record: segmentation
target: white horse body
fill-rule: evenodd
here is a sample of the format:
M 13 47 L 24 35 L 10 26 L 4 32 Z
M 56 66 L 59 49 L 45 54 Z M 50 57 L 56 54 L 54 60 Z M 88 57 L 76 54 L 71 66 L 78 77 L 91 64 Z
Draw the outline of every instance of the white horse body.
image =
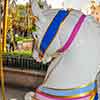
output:
M 67 51 L 62 55 L 60 56 L 63 56 L 60 62 L 57 66 L 52 72 L 50 75 L 49 80 L 48 78 L 47 82 L 43 85 L 47 87 L 60 88 L 70 88 L 80 86 L 87 83 L 92 82 L 94 80 L 95 80 L 97 72 L 98 72 L 98 66 L 100 63 L 99 58 L 100 60 L 100 51 L 99 53 L 100 48 L 99 44 L 100 40 L 99 32 L 94 25 L 92 27 L 92 22 L 91 18 L 89 23 L 88 18 L 90 17 L 87 17 L 83 25 L 82 25 L 80 30 L 73 43 Z M 65 43 L 67 35 L 67 33 L 69 33 L 71 32 L 73 23 L 77 20 L 78 16 L 72 16 L 71 17 L 71 13 L 67 18 L 65 23 L 66 24 L 61 27 L 64 27 L 60 29 L 58 33 L 60 36 L 61 43 Z M 47 52 L 49 53 L 51 51 L 52 52 L 53 47 L 57 46 L 56 43 L 57 45 L 56 41 L 55 43 L 53 42 L 51 46 L 52 46 L 50 51 L 49 50 Z M 49 68 L 52 67 L 51 65 Z M 74 18 L 76 17 L 76 19 Z
M 68 89 L 73 88 L 87 84 L 96 80 L 96 76 L 99 70 L 100 58 L 100 24 L 96 23 L 92 16 L 86 16 L 85 20 L 84 21 L 81 26 L 81 27 L 74 40 L 68 49 L 63 53 L 59 53 L 56 58 L 50 65 L 47 72 L 44 83 L 43 82 L 42 86 L 45 87 L 53 89 Z M 54 39 L 46 51 L 44 56 L 43 61 L 46 61 L 46 63 L 48 59 L 52 58 L 52 56 L 56 56 L 53 54 L 55 54 L 57 50 L 64 46 L 65 43 L 68 39 L 72 31 L 80 17 L 83 13 L 80 11 L 76 10 L 72 10 L 66 18 L 60 27 Z M 37 25 L 39 25 L 40 29 L 38 29 L 39 41 L 38 47 L 40 47 L 40 45 L 45 33 L 46 33 L 47 29 L 51 22 L 58 12 L 60 10 L 51 10 L 43 12 L 44 20 L 43 18 L 43 22 L 41 25 L 38 21 Z M 49 100 L 53 100 L 55 99 L 51 99 Z M 48 100 L 50 99 L 45 99 Z M 42 29 L 41 27 L 42 25 Z M 41 98 L 40 100 L 42 100 Z
M 98 67 L 100 63 L 99 58 L 100 60 L 100 45 L 99 47 L 100 39 L 100 33 L 99 35 L 100 29 L 98 24 L 94 22 L 94 20 L 91 16 L 87 16 L 76 37 L 74 41 L 67 51 L 62 55 L 62 54 L 59 56 L 63 56 L 56 68 L 54 69 L 50 75 L 50 76 L 46 83 L 44 84 L 43 85 L 47 87 L 62 88 L 70 88 L 83 85 L 84 84 L 91 82 L 94 80 L 98 71 Z M 60 28 L 55 39 L 53 41 L 50 46 L 47 50 L 45 55 L 47 56 L 45 57 L 52 55 L 58 49 L 62 47 L 66 41 L 69 36 L 79 17 L 82 13 L 80 11 L 74 10 L 72 11 L 71 11 L 67 18 L 65 20 L 63 24 Z M 41 43 L 42 38 L 44 35 L 44 34 L 50 23 L 58 11 L 56 9 L 52 14 L 47 16 L 49 16 L 46 24 L 44 24 L 45 30 L 38 34 L 41 34 L 39 40 L 41 41 L 38 43 Z M 54 64 L 55 66 L 55 62 L 52 62 L 51 67 L 50 65 L 47 73 L 48 75 L 50 68 L 51 70 Z M 45 59 L 47 59 L 46 57 Z

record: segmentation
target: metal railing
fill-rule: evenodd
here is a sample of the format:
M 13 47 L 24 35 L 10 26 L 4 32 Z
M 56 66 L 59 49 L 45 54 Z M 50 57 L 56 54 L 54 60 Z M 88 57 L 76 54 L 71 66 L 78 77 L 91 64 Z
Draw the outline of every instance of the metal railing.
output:
M 32 70 L 43 71 L 47 71 L 48 65 L 49 64 L 37 63 L 36 62 L 33 58 L 34 57 L 21 56 L 7 55 L 3 55 L 3 65 L 10 68 L 15 68 L 23 70 L 25 69 L 26 70 Z

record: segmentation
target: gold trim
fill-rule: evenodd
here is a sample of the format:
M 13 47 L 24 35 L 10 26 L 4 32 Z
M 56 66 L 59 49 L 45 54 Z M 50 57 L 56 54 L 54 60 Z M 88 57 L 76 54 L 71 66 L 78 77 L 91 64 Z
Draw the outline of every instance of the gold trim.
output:
M 97 90 L 95 88 L 94 90 L 84 93 L 76 95 L 68 96 L 56 96 L 42 92 L 38 90 L 37 93 L 42 93 L 49 96 L 60 98 L 79 98 L 80 96 L 80 98 L 88 95 L 94 93 L 92 94 L 96 94 Z M 90 100 L 91 100 L 91 99 L 90 98 Z
M 81 85 L 83 86 L 78 86 L 74 88 L 62 89 L 51 88 L 43 86 L 45 88 L 55 90 L 75 90 L 73 89 L 83 88 L 88 86 L 94 83 L 97 83 L 97 80 L 95 80 L 87 84 Z
M 94 99 L 96 95 L 97 89 L 95 93 L 94 91 L 93 94 L 90 98 L 90 100 L 94 100 Z
M 91 96 L 90 99 L 90 100 L 94 100 L 95 96 Z

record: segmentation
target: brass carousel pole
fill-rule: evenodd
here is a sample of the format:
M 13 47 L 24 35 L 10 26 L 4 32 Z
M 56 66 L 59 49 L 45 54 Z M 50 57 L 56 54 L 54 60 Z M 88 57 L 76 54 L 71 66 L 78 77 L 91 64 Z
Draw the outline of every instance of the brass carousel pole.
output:
M 6 37 L 7 25 L 7 21 L 8 7 L 8 0 L 4 0 L 4 15 L 3 28 L 3 32 L 1 35 L 1 19 L 0 20 L 0 68 L 1 82 L 2 96 L 2 100 L 6 100 L 5 93 L 5 88 L 4 79 L 4 75 L 3 62 L 2 56 L 5 50 L 6 53 Z M 1 2 L 1 0 L 0 0 L 0 4 Z M 0 13 L 1 14 L 1 10 Z M 1 17 L 1 15 L 0 16 Z
M 8 10 L 8 0 L 4 0 L 4 14 L 3 27 L 3 33 L 2 37 L 3 35 L 2 40 L 3 38 L 2 45 L 2 51 L 5 52 L 6 52 L 6 40 L 7 28 L 7 22 Z
M 2 100 L 6 100 L 5 95 L 5 91 L 4 78 L 4 71 L 3 73 L 4 69 L 3 71 L 3 65 L 2 52 L 3 54 L 2 49 L 2 43 L 1 34 L 1 30 L 0 32 L 0 70 L 1 82 L 2 95 Z

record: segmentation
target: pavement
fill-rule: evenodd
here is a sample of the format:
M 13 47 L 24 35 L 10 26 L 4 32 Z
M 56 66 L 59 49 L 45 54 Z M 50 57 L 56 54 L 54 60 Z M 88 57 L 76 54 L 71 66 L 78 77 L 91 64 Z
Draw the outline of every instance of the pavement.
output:
M 29 90 L 22 89 L 18 88 L 10 87 L 6 87 L 5 90 L 6 94 L 5 92 L 6 98 L 6 100 L 10 100 L 10 98 L 11 98 L 15 100 L 24 100 L 24 97 L 27 92 L 29 92 Z M 0 100 L 2 100 L 1 89 L 0 87 Z M 17 99 L 14 99 L 15 97 Z
M 34 91 L 34 88 L 38 87 L 36 86 L 39 85 L 41 83 L 44 78 L 45 74 L 46 73 L 42 72 L 44 73 L 35 71 L 31 70 L 33 71 L 28 70 L 30 71 L 26 70 L 28 71 L 25 70 L 21 71 L 17 69 L 16 70 L 7 68 L 5 70 L 5 80 L 6 84 L 5 89 L 6 100 L 10 100 L 10 98 L 14 98 L 11 100 L 24 100 L 24 98 L 25 94 L 31 91 Z M 0 100 L 2 100 L 1 87 L 0 89 Z M 15 98 L 17 99 L 14 99 Z

